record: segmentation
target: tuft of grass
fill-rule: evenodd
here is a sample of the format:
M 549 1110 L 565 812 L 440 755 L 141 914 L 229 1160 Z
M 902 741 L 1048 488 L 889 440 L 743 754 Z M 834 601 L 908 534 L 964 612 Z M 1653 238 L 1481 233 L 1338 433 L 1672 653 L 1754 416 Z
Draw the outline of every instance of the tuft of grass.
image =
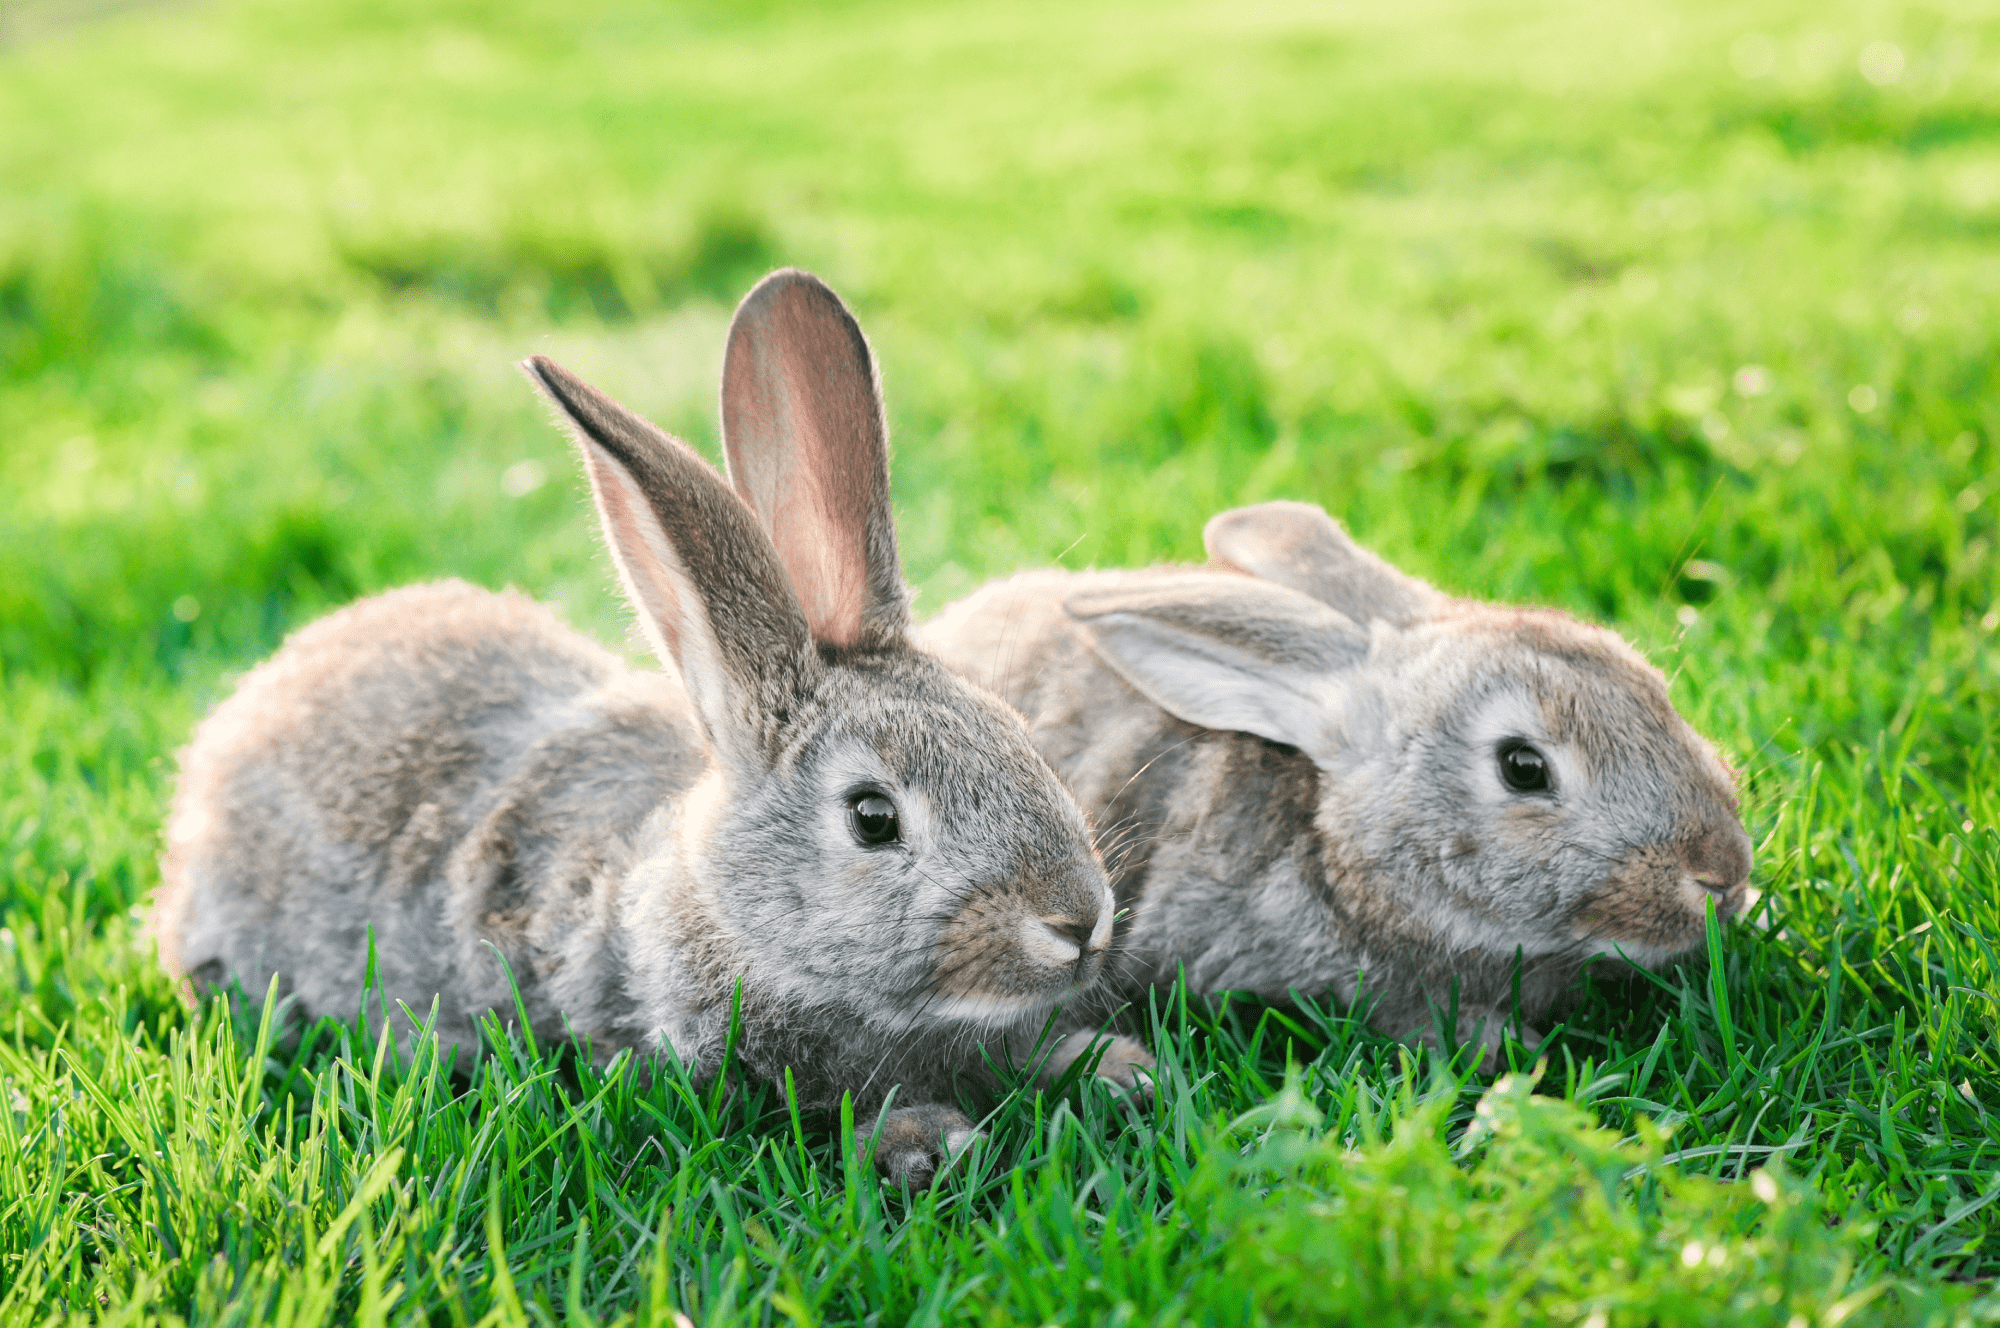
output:
M 88 14 L 45 0 L 0 21 L 2 125 L 0 260 L 0 1162 L 0 1320 L 156 1322 L 1261 1323 L 1968 1323 L 2000 1318 L 2000 393 L 2000 22 L 1983 6 L 1687 0 L 1251 10 L 1209 2 L 786 6 L 241 0 Z M 142 930 L 176 750 L 203 711 L 292 628 L 363 593 L 441 575 L 528 588 L 607 641 L 625 633 L 571 459 L 510 365 L 547 351 L 714 455 L 714 394 L 730 301 L 770 263 L 811 266 L 853 302 L 886 370 L 904 562 L 930 609 L 1017 566 L 1192 559 L 1213 510 L 1280 496 L 1321 502 L 1398 565 L 1463 593 L 1557 604 L 1614 624 L 1668 670 L 1676 704 L 1741 767 L 1761 905 L 1662 975 L 1596 969 L 1546 1043 L 1489 1084 L 1464 1055 L 1405 1049 L 1322 1004 L 1162 999 L 1141 1013 L 1165 1067 L 1151 1103 L 1122 1103 L 1091 1083 L 1005 1094 L 952 1182 L 917 1198 L 882 1188 L 842 1121 L 793 1112 L 780 1085 L 700 1089 L 671 1066 L 594 1065 L 496 1026 L 476 1061 L 385 1038 L 379 1001 L 281 1042 L 225 1007 L 189 1011 L 158 970 Z
M 1442 1324 L 1522 1324 L 1630 1320 L 1659 1324 L 1940 1321 L 1957 1295 L 1858 1276 L 1873 1228 L 1863 1219 L 1828 1230 L 1822 1199 L 1775 1162 L 1752 1171 L 1745 1184 L 1725 1184 L 1663 1164 L 1669 1140 L 1653 1129 L 1631 1142 L 1595 1125 L 1586 1104 L 1530 1095 L 1530 1077 L 1508 1074 L 1487 1091 L 1453 1149 L 1422 1111 L 1396 1122 L 1391 1134 L 1354 1151 L 1310 1132 L 1318 1113 L 1297 1094 L 1281 1098 L 1262 1114 L 1282 1128 L 1203 1178 L 1213 1186 L 1222 1243 L 1220 1281 L 1275 1322 L 1415 1321 Z

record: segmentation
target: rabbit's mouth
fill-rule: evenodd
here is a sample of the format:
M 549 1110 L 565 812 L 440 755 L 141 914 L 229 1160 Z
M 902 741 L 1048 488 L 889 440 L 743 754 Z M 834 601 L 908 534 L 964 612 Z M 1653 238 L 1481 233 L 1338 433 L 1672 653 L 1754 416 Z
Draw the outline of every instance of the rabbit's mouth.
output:
M 1569 932 L 1589 955 L 1621 956 L 1650 969 L 1703 943 L 1711 907 L 1718 922 L 1726 923 L 1745 913 L 1750 905 L 1750 852 L 1747 834 L 1734 824 L 1700 836 L 1647 844 L 1628 850 L 1605 874 L 1571 917 Z
M 1646 968 L 1658 968 L 1667 961 L 1701 945 L 1706 935 L 1707 909 L 1712 900 L 1717 921 L 1725 924 L 1748 912 L 1754 893 L 1741 881 L 1720 886 L 1683 871 L 1676 879 L 1657 883 L 1651 890 L 1635 890 L 1630 882 L 1620 883 L 1616 889 L 1587 906 L 1577 918 L 1576 932 L 1584 949 L 1595 957 L 1622 957 Z
M 1093 916 L 1087 920 L 1058 917 L 1022 918 L 1019 927 L 1019 950 L 1028 960 L 1055 973 L 1067 972 L 1078 986 L 1093 980 L 1100 969 L 1109 944 L 1110 926 L 1108 918 Z
M 1101 975 L 1109 947 L 1111 928 L 1108 917 L 1094 915 L 1084 918 L 1017 914 L 1011 918 L 986 916 L 975 932 L 947 937 L 947 953 L 934 975 L 929 1010 L 947 1020 L 988 1024 L 1040 1011 L 1091 986 Z

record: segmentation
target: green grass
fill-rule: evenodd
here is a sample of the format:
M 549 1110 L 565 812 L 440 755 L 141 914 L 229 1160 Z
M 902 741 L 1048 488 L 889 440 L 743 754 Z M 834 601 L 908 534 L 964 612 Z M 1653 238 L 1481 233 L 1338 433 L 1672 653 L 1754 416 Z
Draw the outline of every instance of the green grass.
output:
M 0 33 L 0 587 L 0 1319 L 227 1322 L 612 1320 L 785 1323 L 1911 1323 L 2000 1316 L 2000 522 L 2000 17 L 1973 3 L 1431 3 L 1286 9 L 1217 4 L 843 5 L 211 3 L 76 21 L 46 0 Z M 1763 908 L 1658 980 L 1595 978 L 1548 1045 L 1539 1096 L 1379 1038 L 1331 1010 L 1166 1004 L 1153 1030 L 1167 1070 L 1153 1105 L 1131 1112 L 1090 1086 L 1008 1097 L 958 1182 L 909 1200 L 842 1153 L 840 1122 L 794 1114 L 774 1085 L 718 1093 L 507 1042 L 453 1078 L 425 1042 L 392 1046 L 363 1007 L 291 1050 L 175 999 L 141 936 L 175 750 L 201 712 L 290 628 L 357 594 L 441 574 L 530 588 L 609 641 L 626 632 L 565 445 L 509 364 L 542 350 L 711 449 L 722 333 L 733 297 L 781 261 L 818 270 L 856 306 L 886 368 L 905 562 L 929 609 L 1013 567 L 1198 557 L 1200 524 L 1219 507 L 1284 495 L 1321 502 L 1397 563 L 1462 593 L 1556 603 L 1616 625 L 1669 670 L 1677 703 L 1743 767 Z

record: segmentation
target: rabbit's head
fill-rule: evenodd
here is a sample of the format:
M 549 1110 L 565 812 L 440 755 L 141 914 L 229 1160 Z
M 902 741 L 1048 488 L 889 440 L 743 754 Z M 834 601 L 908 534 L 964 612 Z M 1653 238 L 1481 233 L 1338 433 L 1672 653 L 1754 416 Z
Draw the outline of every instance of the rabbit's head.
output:
M 633 941 L 674 950 L 770 1006 L 840 1011 L 881 1028 L 1016 1022 L 1095 981 L 1113 930 L 1110 888 L 1078 807 L 1031 745 L 1018 716 L 910 645 L 908 595 L 898 565 L 888 477 L 886 429 L 872 359 L 858 325 L 832 291 L 802 272 L 771 275 L 745 299 L 731 327 L 722 388 L 724 433 L 733 489 L 689 448 L 540 357 L 527 367 L 571 422 L 586 463 L 607 543 L 640 623 L 667 671 L 678 676 L 713 757 L 708 773 L 676 803 L 666 877 L 703 883 L 686 905 L 662 912 L 661 934 Z
M 1725 920 L 1745 908 L 1751 854 L 1730 769 L 1672 708 L 1663 676 L 1616 635 L 1559 612 L 1450 599 L 1358 548 L 1322 510 L 1279 502 L 1217 516 L 1206 532 L 1210 555 L 1221 568 L 1071 595 L 1065 606 L 1102 658 L 1138 691 L 1180 719 L 1208 728 L 1245 731 L 1301 750 L 1320 770 L 1316 828 L 1349 890 L 1348 907 L 1397 932 L 1412 926 L 1449 950 L 1534 958 L 1618 953 L 1650 965 L 1699 942 L 1710 902 Z

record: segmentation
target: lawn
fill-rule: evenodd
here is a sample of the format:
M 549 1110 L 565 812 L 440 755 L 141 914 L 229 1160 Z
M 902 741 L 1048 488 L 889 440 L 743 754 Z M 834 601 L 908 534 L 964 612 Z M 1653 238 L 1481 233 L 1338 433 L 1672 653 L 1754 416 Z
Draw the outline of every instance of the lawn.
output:
M 1420 0 L 1398 6 L 1062 3 L 813 6 L 231 0 L 150 7 L 30 0 L 0 10 L 0 1321 L 771 1323 L 1861 1324 L 2000 1320 L 2000 348 L 2000 15 L 1976 2 Z M 904 558 L 923 612 L 1015 567 L 1195 559 L 1211 512 L 1279 496 L 1319 501 L 1393 561 L 1455 592 L 1559 605 L 1618 627 L 1670 674 L 1676 703 L 1742 769 L 1761 907 L 1658 979 L 1601 973 L 1540 1052 L 1501 1077 L 1378 1037 L 1334 1009 L 1164 999 L 1152 1015 L 1161 1091 L 1136 1109 L 1089 1085 L 1009 1095 L 957 1179 L 917 1198 L 884 1188 L 845 1148 L 843 1122 L 795 1112 L 780 1085 L 730 1089 L 588 1063 L 500 1031 L 475 1065 L 383 1037 L 379 1004 L 280 1047 L 252 1021 L 181 1006 L 142 935 L 176 751 L 201 713 L 291 628 L 362 593 L 445 574 L 528 589 L 635 655 L 570 453 L 512 364 L 547 352 L 713 454 L 722 334 L 735 296 L 781 262 L 816 270 L 854 305 L 885 367 Z

